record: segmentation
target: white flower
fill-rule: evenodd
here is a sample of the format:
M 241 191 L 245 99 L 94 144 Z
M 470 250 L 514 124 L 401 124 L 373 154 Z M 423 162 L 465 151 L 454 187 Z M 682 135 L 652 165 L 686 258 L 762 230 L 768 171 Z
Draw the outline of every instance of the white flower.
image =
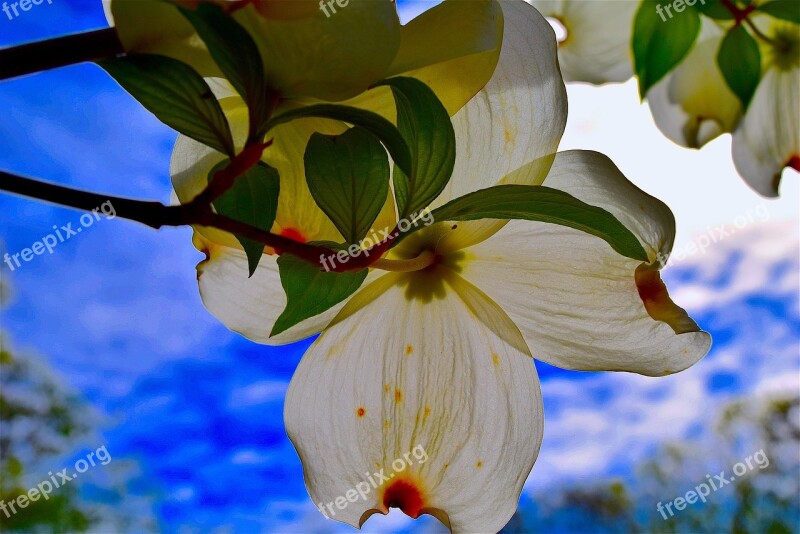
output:
M 580 151 L 555 153 L 566 124 L 567 104 L 552 29 L 536 10 L 521 1 L 503 0 L 504 34 L 500 60 L 489 84 L 454 117 L 458 157 L 453 178 L 436 205 L 497 183 L 547 184 L 612 213 L 638 237 L 650 260 L 645 264 L 619 255 L 603 240 L 565 227 L 524 221 L 438 222 L 408 237 L 389 253 L 396 260 L 433 252 L 438 260 L 425 270 L 402 273 L 372 269 L 363 287 L 348 300 L 270 340 L 267 336 L 285 303 L 274 255 L 265 255 L 255 275 L 249 279 L 245 253 L 197 233 L 197 245 L 209 255 L 197 270 L 204 304 L 231 328 L 261 342 L 290 342 L 323 331 L 305 354 L 291 382 L 285 406 L 286 429 L 303 462 L 305 478 L 313 502 L 333 518 L 358 527 L 373 513 L 397 506 L 413 517 L 430 512 L 456 532 L 497 532 L 510 518 L 539 451 L 543 433 L 543 406 L 533 357 L 567 369 L 629 371 L 657 377 L 680 371 L 699 361 L 709 349 L 711 338 L 671 301 L 658 273 L 659 260 L 669 255 L 674 239 L 674 220 L 667 206 L 632 185 L 604 155 Z M 207 171 L 208 162 L 195 163 L 202 149 L 183 140 L 176 155 L 176 188 L 189 182 L 187 175 Z M 394 477 L 361 499 L 327 508 L 380 470 Z M 421 446 L 429 457 L 396 474 L 391 463 Z M 298 218 L 299 229 L 308 240 L 321 240 L 320 227 Z M 393 206 L 375 223 L 375 228 L 393 228 L 396 218 Z M 298 181 L 282 191 L 291 202 L 305 182 Z M 231 120 L 244 121 L 244 114 L 229 113 Z
M 627 81 L 633 75 L 631 50 L 630 46 L 633 17 L 640 3 L 632 0 L 615 1 L 595 0 L 529 0 L 531 4 L 545 16 L 561 25 L 566 33 L 559 43 L 558 55 L 563 77 L 566 82 L 585 82 L 596 84 Z
M 716 63 L 716 59 L 725 31 L 711 20 L 703 17 L 701 31 L 696 43 L 685 59 L 668 75 L 648 91 L 647 98 L 655 123 L 664 135 L 679 145 L 690 148 L 700 148 L 720 135 L 734 131 L 742 115 L 741 103 L 729 87 Z
M 745 115 L 740 102 L 723 77 L 717 62 L 721 41 L 734 22 L 713 20 L 703 15 L 700 34 L 690 52 L 667 76 L 652 87 L 646 95 L 655 123 L 665 136 L 683 147 L 700 148 L 724 133 L 733 133 L 733 159 L 738 172 L 753 189 L 764 196 L 777 197 L 783 170 L 788 167 L 800 172 L 800 34 L 800 26 L 753 11 L 748 17 L 772 42 L 755 35 L 761 49 L 763 73 L 761 81 Z M 631 38 L 634 18 L 640 2 L 609 0 L 530 0 L 543 14 L 556 20 L 566 29 L 567 39 L 559 43 L 559 57 L 565 80 L 592 83 L 623 82 L 632 76 Z M 764 0 L 758 0 L 754 5 L 764 4 Z

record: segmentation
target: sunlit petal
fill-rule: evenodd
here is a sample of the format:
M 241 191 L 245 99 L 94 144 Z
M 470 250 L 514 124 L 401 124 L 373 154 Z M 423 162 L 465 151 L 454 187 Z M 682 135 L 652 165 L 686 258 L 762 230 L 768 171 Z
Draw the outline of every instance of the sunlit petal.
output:
M 678 372 L 692 365 L 706 354 L 710 346 L 710 336 L 700 330 L 684 311 L 671 301 L 657 271 L 658 263 L 669 255 L 674 237 L 674 220 L 667 207 L 629 183 L 605 156 L 589 152 L 566 152 L 558 155 L 546 182 L 548 186 L 563 190 L 590 204 L 604 208 L 613 214 L 639 237 L 653 264 L 645 265 L 617 254 L 603 240 L 561 226 L 523 221 L 512 221 L 490 239 L 466 250 L 462 274 L 501 306 L 519 327 L 534 357 L 563 368 L 583 370 L 618 370 L 657 376 Z
M 556 20 L 565 29 L 565 35 L 560 43 L 558 52 L 562 74 L 566 82 L 586 82 L 596 84 L 611 82 L 624 82 L 633 76 L 633 61 L 630 45 L 633 21 L 639 2 L 622 0 L 531 0 L 532 4 L 545 16 Z
M 456 275 L 443 275 L 441 292 L 421 293 L 413 275 L 390 274 L 375 283 L 381 287 L 365 307 L 326 330 L 304 356 L 289 387 L 285 409 L 286 429 L 303 462 L 306 482 L 314 503 L 329 517 L 358 527 L 372 514 L 396 505 L 414 518 L 423 513 L 432 513 L 456 532 L 496 532 L 510 519 L 516 507 L 520 491 L 538 453 L 543 429 L 541 394 L 532 359 L 513 347 L 475 317 L 455 288 L 461 284 Z M 391 479 L 375 488 L 368 480 L 382 470 Z M 336 504 L 338 497 L 346 497 L 351 490 L 352 501 L 339 508 Z M 410 466 L 395 472 L 393 462 L 405 459 Z M 367 489 L 364 499 L 354 494 L 358 488 Z M 466 289 L 467 300 L 482 299 Z M 472 310 L 485 306 L 473 303 Z
M 664 135 L 679 145 L 691 148 L 699 148 L 724 133 L 732 132 L 736 128 L 742 113 L 741 103 L 726 83 L 717 64 L 716 59 L 724 33 L 715 23 L 705 20 L 697 43 L 683 62 L 670 74 L 653 87 L 648 93 L 647 98 L 655 123 Z
M 786 70 L 771 68 L 766 72 L 756 91 L 747 113 L 733 137 L 733 158 L 738 172 L 753 189 L 764 196 L 773 197 L 777 196 L 783 171 L 787 167 L 792 167 L 795 171 L 800 172 L 800 67 Z

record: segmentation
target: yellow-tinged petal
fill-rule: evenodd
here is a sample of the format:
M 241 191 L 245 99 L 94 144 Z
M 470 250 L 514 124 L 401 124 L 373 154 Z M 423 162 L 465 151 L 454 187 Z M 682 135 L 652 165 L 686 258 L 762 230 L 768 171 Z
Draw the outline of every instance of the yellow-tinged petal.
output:
M 665 136 L 681 146 L 692 148 L 699 148 L 724 133 L 732 132 L 738 124 L 742 114 L 741 103 L 725 81 L 717 64 L 716 58 L 724 35 L 723 30 L 714 22 L 704 18 L 701 33 L 696 44 L 682 63 L 671 73 L 652 88 L 648 93 L 647 98 L 655 123 Z
M 401 28 L 401 44 L 395 60 L 386 73 L 386 77 L 397 76 L 415 77 L 432 88 L 451 116 L 463 107 L 490 79 L 498 62 L 503 38 L 503 14 L 497 0 L 446 0 L 415 18 Z M 378 87 L 348 100 L 343 104 L 375 112 L 392 122 L 396 121 L 395 103 L 389 87 Z
M 491 78 L 500 55 L 503 38 L 504 13 L 496 0 L 475 0 L 466 2 L 459 0 L 447 0 L 441 4 L 425 12 L 402 27 L 400 49 L 389 69 L 388 76 L 400 75 L 418 78 L 431 87 L 452 115 L 464 106 Z
M 126 52 L 161 54 L 180 60 L 188 64 L 204 76 L 221 76 L 219 69 L 211 57 L 204 43 L 197 35 L 192 26 L 173 4 L 161 0 L 102 0 L 108 22 L 115 27 Z
M 303 461 L 306 483 L 314 503 L 329 517 L 358 527 L 374 512 L 386 513 L 389 507 L 399 507 L 414 518 L 423 513 L 433 514 L 456 532 L 497 532 L 510 519 L 516 508 L 522 486 L 536 458 L 542 438 L 543 418 L 540 389 L 532 360 L 480 322 L 454 289 L 457 275 L 444 275 L 444 293 L 429 300 L 414 296 L 415 274 L 388 274 L 375 283 L 382 286 L 367 306 L 326 330 L 304 356 L 290 383 L 284 413 L 288 434 Z M 383 473 L 389 479 L 383 482 L 375 473 Z M 475 310 L 489 305 L 473 304 Z M 354 493 L 363 490 L 364 499 Z
M 559 71 L 556 47 L 552 29 L 535 8 L 520 0 L 501 1 L 505 24 L 501 56 L 491 80 L 453 119 L 457 143 L 457 159 L 452 179 L 433 206 L 437 206 L 473 191 L 503 183 L 540 184 L 544 181 L 565 128 L 567 115 L 566 90 Z M 489 237 L 504 224 L 496 221 L 471 221 L 459 223 L 456 231 L 447 230 L 442 247 L 455 250 Z
M 633 76 L 633 61 L 630 45 L 634 16 L 640 3 L 632 0 L 529 0 L 544 16 L 557 20 L 566 32 L 564 39 L 559 43 L 559 57 L 562 74 L 567 82 L 586 82 L 594 84 L 626 81 Z
M 234 12 L 234 18 L 247 29 L 256 42 L 262 55 L 269 83 L 285 98 L 308 97 L 331 101 L 339 101 L 356 96 L 378 81 L 386 77 L 387 70 L 397 53 L 400 42 L 400 24 L 394 3 L 389 0 L 351 0 L 342 8 L 335 2 L 325 5 L 326 10 L 319 8 L 310 16 L 286 20 L 264 17 L 251 5 Z
M 307 186 L 303 158 L 309 138 L 315 131 L 331 135 L 342 133 L 347 126 L 337 121 L 321 119 L 301 119 L 277 127 L 269 133 L 273 143 L 264 153 L 263 161 L 276 168 L 280 175 L 280 192 L 278 210 L 272 232 L 285 235 L 304 242 L 313 241 L 327 241 L 342 242 L 343 238 L 333 224 L 316 204 Z M 171 169 L 173 184 L 179 199 L 184 203 L 191 200 L 205 188 L 208 182 L 208 174 L 215 165 L 224 159 L 223 155 L 185 136 L 179 136 L 172 158 Z M 222 100 L 222 105 L 229 122 L 238 150 L 242 146 L 247 135 L 247 108 L 237 96 Z M 391 231 L 397 221 L 392 197 L 387 195 L 386 205 L 373 225 L 373 229 Z M 216 243 L 230 247 L 239 248 L 238 242 L 231 234 L 210 228 L 197 228 L 206 238 Z M 220 84 L 220 91 L 226 92 L 226 84 Z
M 522 0 L 509 0 L 501 3 L 505 20 L 505 28 L 501 55 L 491 80 L 453 119 L 457 140 L 457 160 L 452 180 L 438 202 L 440 204 L 478 189 L 495 185 L 510 173 L 536 159 L 556 152 L 566 124 L 567 110 L 566 90 L 558 68 L 558 62 L 552 29 L 536 10 Z M 541 182 L 547 174 L 546 165 L 534 176 L 527 177 L 530 183 Z
M 198 282 L 203 301 L 208 310 L 229 328 L 256 342 L 273 345 L 289 343 L 321 332 L 347 300 L 327 311 L 304 321 L 273 338 L 269 337 L 272 327 L 286 305 L 286 296 L 280 282 L 276 256 L 268 247 L 253 277 L 249 277 L 247 258 L 236 238 L 229 233 L 213 228 L 195 227 L 194 245 L 207 256 L 198 266 Z M 341 133 L 346 126 L 335 121 L 316 119 L 302 119 L 278 127 L 272 131 L 274 142 L 266 151 L 263 160 L 279 170 L 281 180 L 278 210 L 272 232 L 300 241 L 327 241 L 342 242 L 343 238 L 333 224 L 314 202 L 305 180 L 303 156 L 310 135 L 315 131 L 331 134 Z M 224 159 L 223 155 L 185 136 L 179 136 L 172 158 L 171 173 L 177 197 L 183 203 L 189 202 L 206 187 L 210 170 Z M 237 147 L 241 147 L 247 135 L 247 110 L 240 98 L 232 97 L 221 102 L 231 127 Z M 369 233 L 378 237 L 393 230 L 396 220 L 393 200 L 389 194 L 383 209 Z M 223 94 L 228 90 L 226 84 L 214 85 Z M 366 281 L 374 279 L 379 274 L 372 272 Z
M 675 373 L 695 364 L 710 349 L 710 336 L 700 330 L 686 313 L 671 301 L 657 270 L 658 262 L 668 256 L 674 239 L 674 220 L 668 208 L 630 183 L 604 155 L 590 152 L 575 151 L 559 153 L 546 182 L 548 186 L 565 191 L 583 201 L 610 211 L 638 237 L 651 259 L 650 266 L 621 256 L 605 242 L 587 234 L 556 225 L 523 221 L 512 221 L 490 239 L 466 250 L 460 274 L 498 303 L 520 329 L 535 358 L 566 369 L 627 371 L 653 376 Z

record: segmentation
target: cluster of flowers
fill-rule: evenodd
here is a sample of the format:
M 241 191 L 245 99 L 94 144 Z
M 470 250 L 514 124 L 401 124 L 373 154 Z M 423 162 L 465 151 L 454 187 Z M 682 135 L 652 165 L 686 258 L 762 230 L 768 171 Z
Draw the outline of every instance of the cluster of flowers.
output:
M 753 190 L 767 197 L 777 196 L 783 170 L 788 167 L 800 172 L 800 25 L 753 10 L 755 6 L 764 5 L 767 0 L 757 0 L 748 10 L 748 30 L 755 33 L 761 59 L 761 79 L 746 110 L 724 78 L 717 61 L 719 51 L 727 32 L 735 25 L 742 24 L 744 20 L 718 20 L 703 16 L 699 36 L 685 59 L 665 77 L 648 91 L 646 97 L 656 125 L 673 142 L 688 148 L 700 148 L 724 133 L 733 133 L 732 154 L 737 171 Z M 634 18 L 641 3 L 636 1 L 532 0 L 545 16 L 558 20 L 570 33 L 559 45 L 561 67 L 566 81 L 600 84 L 626 81 L 632 77 L 634 70 L 632 48 Z M 662 24 L 677 24 L 683 12 Z M 800 5 L 795 5 L 796 17 L 800 22 Z

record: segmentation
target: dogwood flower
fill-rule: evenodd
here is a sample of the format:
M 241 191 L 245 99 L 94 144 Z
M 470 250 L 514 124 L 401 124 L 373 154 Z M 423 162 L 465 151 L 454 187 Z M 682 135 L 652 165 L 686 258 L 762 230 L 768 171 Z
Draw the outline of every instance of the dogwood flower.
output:
M 580 151 L 556 153 L 566 123 L 567 105 L 552 29 L 536 10 L 522 1 L 501 2 L 505 23 L 500 59 L 489 83 L 454 118 L 458 158 L 452 180 L 436 204 L 497 184 L 546 184 L 611 212 L 638 237 L 650 260 L 644 263 L 621 256 L 604 241 L 568 228 L 536 222 L 486 220 L 455 223 L 440 221 L 409 236 L 387 255 L 399 264 L 431 253 L 436 261 L 424 269 L 408 272 L 371 271 L 361 289 L 344 302 L 270 339 L 268 334 L 285 305 L 275 255 L 265 255 L 251 279 L 243 251 L 197 232 L 195 243 L 208 257 L 198 267 L 199 290 L 208 309 L 232 329 L 262 343 L 285 343 L 323 332 L 305 354 L 291 382 L 285 406 L 286 429 L 303 462 L 307 486 L 314 502 L 331 517 L 359 528 L 371 514 L 398 507 L 413 518 L 428 512 L 457 532 L 495 532 L 513 515 L 522 487 L 537 457 L 543 434 L 543 406 L 533 357 L 567 369 L 629 371 L 657 377 L 678 372 L 697 362 L 709 350 L 710 338 L 669 296 L 659 274 L 660 258 L 669 255 L 674 239 L 674 220 L 667 206 L 632 185 L 604 155 Z M 178 143 L 173 167 L 175 188 L 184 195 L 210 168 L 208 149 L 184 138 Z M 294 230 L 308 240 L 342 239 L 318 219 L 298 217 Z M 339 506 L 343 498 L 374 472 L 395 475 L 365 498 Z M 392 462 L 422 445 L 430 459 L 392 474 Z M 298 181 L 286 192 L 296 212 L 311 213 L 310 200 Z M 392 206 L 376 221 L 374 228 L 393 228 L 397 217 Z M 245 120 L 245 112 L 227 109 L 233 126 Z
M 800 128 L 798 124 L 800 95 L 800 25 L 753 12 L 748 17 L 768 38 L 757 37 L 762 59 L 762 78 L 745 114 L 742 105 L 723 77 L 716 59 L 723 37 L 734 22 L 701 17 L 701 31 L 691 51 L 668 75 L 649 90 L 646 97 L 657 126 L 670 140 L 684 147 L 700 148 L 724 133 L 733 133 L 733 160 L 739 174 L 756 192 L 769 197 L 777 196 L 783 170 L 788 167 L 800 172 Z M 567 31 L 567 39 L 559 44 L 559 56 L 566 80 L 596 83 L 625 81 L 632 76 L 631 29 L 639 2 L 549 0 L 531 0 L 543 13 L 558 21 Z M 763 5 L 765 1 L 756 1 L 753 6 Z
M 754 24 L 763 29 L 770 42 L 759 39 L 762 61 L 762 77 L 747 111 L 743 115 L 741 104 L 725 82 L 717 65 L 717 54 L 728 24 L 719 25 L 705 18 L 696 46 L 678 67 L 648 92 L 647 98 L 657 126 L 669 138 L 682 146 L 699 148 L 723 133 L 733 132 L 732 154 L 736 169 L 751 188 L 768 198 L 777 196 L 783 170 L 788 166 L 800 172 L 800 103 L 800 26 L 766 16 L 751 16 Z
M 631 78 L 633 74 L 630 44 L 632 29 L 632 21 L 639 4 L 635 1 L 537 0 L 529 0 L 531 4 L 566 33 L 559 38 L 559 60 L 563 77 L 566 82 L 586 82 L 594 84 L 601 84 L 613 82 L 623 82 Z
M 701 31 L 696 43 L 685 60 L 648 92 L 647 97 L 650 109 L 656 124 L 663 134 L 679 145 L 690 148 L 700 148 L 720 135 L 735 131 L 742 115 L 742 104 L 729 87 L 716 63 L 717 54 L 724 36 L 724 30 L 708 18 L 703 18 Z

